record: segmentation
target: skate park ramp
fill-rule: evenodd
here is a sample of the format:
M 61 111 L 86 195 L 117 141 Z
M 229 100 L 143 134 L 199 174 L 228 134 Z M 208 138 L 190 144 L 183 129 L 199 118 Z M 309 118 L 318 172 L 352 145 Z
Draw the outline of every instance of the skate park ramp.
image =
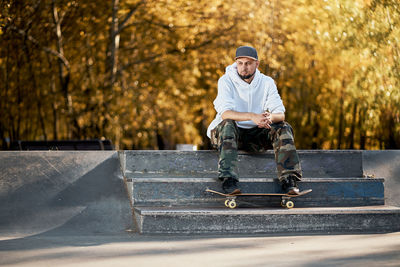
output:
M 12 151 L 0 153 L 0 239 L 20 238 L 38 234 L 61 235 L 83 235 L 123 233 L 132 229 L 131 207 L 125 184 L 121 170 L 117 151 L 35 151 L 23 152 Z

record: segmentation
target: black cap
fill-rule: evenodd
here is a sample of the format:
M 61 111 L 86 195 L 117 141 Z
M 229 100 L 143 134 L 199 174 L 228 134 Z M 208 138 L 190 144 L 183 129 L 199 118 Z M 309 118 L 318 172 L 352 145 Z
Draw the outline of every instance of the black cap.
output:
M 252 47 L 248 46 L 240 46 L 236 51 L 236 55 L 235 60 L 238 58 L 242 57 L 246 57 L 251 58 L 255 60 L 258 60 L 258 55 L 256 49 Z

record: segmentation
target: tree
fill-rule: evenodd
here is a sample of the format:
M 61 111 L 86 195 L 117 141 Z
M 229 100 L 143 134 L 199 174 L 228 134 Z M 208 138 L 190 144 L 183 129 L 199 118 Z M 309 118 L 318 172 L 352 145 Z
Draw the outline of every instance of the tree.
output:
M 112 140 L 118 149 L 173 149 L 177 143 L 193 143 L 204 149 L 211 148 L 205 130 L 215 115 L 212 103 L 216 95 L 218 79 L 233 60 L 235 49 L 241 45 L 251 45 L 257 48 L 261 61 L 260 70 L 275 79 L 287 110 L 286 117 L 295 129 L 298 148 L 340 149 L 347 148 L 363 149 L 396 148 L 400 147 L 399 38 L 399 4 L 394 0 L 326 0 L 322 1 L 298 0 L 256 0 L 241 2 L 230 0 L 189 0 L 115 0 L 111 1 L 30 0 L 26 1 L 3 1 L 1 5 L 0 28 L 0 121 L 1 148 L 6 148 L 8 142 L 16 140 L 77 139 L 108 138 Z

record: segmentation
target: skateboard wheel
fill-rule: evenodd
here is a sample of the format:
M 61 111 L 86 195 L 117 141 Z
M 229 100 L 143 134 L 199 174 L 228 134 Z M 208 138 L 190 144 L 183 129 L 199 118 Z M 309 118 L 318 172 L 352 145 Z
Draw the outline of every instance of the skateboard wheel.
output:
M 286 206 L 286 208 L 290 209 L 294 207 L 294 202 L 292 201 L 287 201 Z
M 229 208 L 233 209 L 236 208 L 237 204 L 236 204 L 235 200 L 231 200 L 228 204 Z
M 285 201 L 281 201 L 281 204 L 280 202 L 281 207 L 285 208 L 286 206 L 286 205 Z
M 225 206 L 228 207 L 229 207 L 229 204 L 230 200 L 228 199 L 226 200 L 225 201 Z

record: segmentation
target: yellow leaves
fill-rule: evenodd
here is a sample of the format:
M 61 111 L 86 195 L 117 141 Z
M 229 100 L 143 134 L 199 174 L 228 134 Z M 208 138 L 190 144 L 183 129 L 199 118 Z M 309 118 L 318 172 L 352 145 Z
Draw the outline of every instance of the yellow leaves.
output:
M 71 63 L 71 72 L 69 89 L 78 123 L 86 132 L 86 136 L 104 135 L 108 138 L 119 138 L 120 148 L 158 148 L 156 132 L 173 148 L 174 142 L 203 144 L 204 129 L 215 115 L 212 103 L 216 95 L 218 78 L 225 73 L 225 67 L 232 63 L 236 47 L 244 44 L 256 46 L 261 60 L 260 70 L 276 80 L 288 111 L 287 117 L 294 126 L 299 143 L 305 148 L 309 148 L 311 139 L 321 148 L 328 148 L 336 142 L 339 103 L 343 106 L 345 124 L 344 137 L 349 135 L 349 125 L 354 122 L 363 124 L 361 128 L 371 128 L 369 135 L 374 136 L 379 126 L 377 119 L 384 105 L 398 106 L 400 96 L 399 43 L 400 30 L 394 26 L 400 24 L 400 16 L 395 4 L 381 5 L 378 1 L 372 10 L 370 0 L 323 0 L 319 1 L 297 0 L 256 0 L 244 1 L 222 0 L 150 0 L 140 7 L 127 23 L 128 27 L 122 29 L 117 61 L 118 78 L 112 90 L 105 90 L 109 77 L 106 60 L 109 44 L 110 4 L 97 2 L 93 4 L 67 0 L 77 13 L 65 13 L 72 18 L 65 22 L 64 43 L 65 55 Z M 23 49 L 4 53 L 8 58 L 0 57 L 0 65 L 3 70 L 9 69 L 10 79 L 7 84 L 11 88 L 7 99 L 12 104 L 3 104 L 11 114 L 18 114 L 19 110 L 32 108 L 29 102 L 17 102 L 17 92 L 23 88 L 32 88 L 30 66 L 39 85 L 37 89 L 44 95 L 43 103 L 46 116 L 52 118 L 52 103 L 58 108 L 61 125 L 68 125 L 67 111 L 58 77 L 57 59 L 34 46 L 28 44 L 33 63 L 25 62 Z M 52 28 L 53 21 L 49 18 L 33 24 L 31 32 L 43 44 L 56 50 L 57 44 L 42 30 Z M 355 104 L 373 112 L 375 116 L 370 120 L 364 122 L 361 115 L 353 120 L 351 111 Z M 121 0 L 119 12 L 120 21 L 139 0 Z M 309 139 L 315 120 L 319 122 L 320 133 Z M 21 38 L 10 38 L 17 46 Z M 22 120 L 29 121 L 29 115 Z M 53 127 L 49 121 L 48 130 Z M 0 86 L 6 83 L 1 79 Z M 28 97 L 35 94 L 28 92 Z
M 372 2 L 372 0 L 356 0 L 356 2 L 361 4 L 367 7 L 371 6 Z
M 196 66 L 195 66 L 192 71 L 192 75 L 195 77 L 199 78 L 201 75 L 201 73 L 198 67 Z

